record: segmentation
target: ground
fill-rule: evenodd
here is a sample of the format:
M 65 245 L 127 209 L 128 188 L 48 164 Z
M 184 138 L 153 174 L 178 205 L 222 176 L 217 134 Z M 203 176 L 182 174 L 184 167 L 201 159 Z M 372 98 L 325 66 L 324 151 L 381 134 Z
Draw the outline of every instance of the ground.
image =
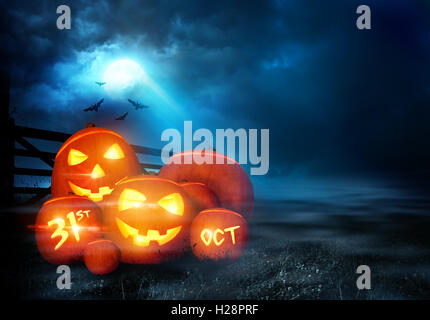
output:
M 58 290 L 56 286 L 56 267 L 44 261 L 37 250 L 32 230 L 24 228 L 34 217 L 31 211 L 21 214 L 18 231 L 5 230 L 7 244 L 3 250 L 4 262 L 2 274 L 5 278 L 2 283 L 9 295 L 27 299 L 417 299 L 430 298 L 430 217 L 427 213 L 430 202 L 424 198 L 386 198 L 357 196 L 354 201 L 310 200 L 257 201 L 251 226 L 251 238 L 248 248 L 239 260 L 229 265 L 217 265 L 196 261 L 191 252 L 180 260 L 162 265 L 151 266 L 122 264 L 114 273 L 106 276 L 94 276 L 81 264 L 72 265 L 72 290 Z M 363 264 L 368 265 L 372 271 L 371 290 L 358 290 L 356 286 L 356 268 Z

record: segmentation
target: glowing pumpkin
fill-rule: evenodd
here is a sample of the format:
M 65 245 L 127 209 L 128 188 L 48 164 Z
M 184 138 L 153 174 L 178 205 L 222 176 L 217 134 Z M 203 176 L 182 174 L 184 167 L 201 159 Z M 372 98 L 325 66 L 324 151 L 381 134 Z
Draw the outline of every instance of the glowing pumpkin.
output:
M 246 220 L 239 214 L 229 210 L 221 208 L 215 208 L 202 211 L 197 216 L 192 223 L 190 235 L 190 243 L 194 254 L 200 260 L 210 260 L 222 263 L 228 263 L 234 261 L 240 257 L 244 251 L 249 241 L 249 230 Z
M 84 249 L 88 243 L 99 238 L 101 234 L 101 210 L 95 203 L 87 199 L 76 196 L 62 197 L 56 198 L 46 201 L 36 217 L 35 232 L 37 246 L 42 256 L 49 262 L 55 264 L 67 264 L 76 261 L 81 260 Z
M 88 244 L 85 250 L 83 255 L 85 264 L 90 271 L 94 274 L 99 275 L 107 274 L 112 272 L 118 267 L 120 260 L 120 251 L 118 247 L 111 241 L 107 240 L 97 240 Z
M 169 180 L 148 176 L 137 176 L 120 181 L 108 199 L 108 203 L 104 212 L 104 224 L 106 232 L 106 237 L 116 243 L 121 250 L 121 262 L 141 264 L 155 264 L 178 257 L 184 253 L 189 246 L 189 226 L 195 212 L 187 195 L 179 185 Z
M 194 150 L 179 153 L 172 156 L 160 170 L 159 175 L 160 177 L 172 180 L 179 183 L 186 182 L 200 182 L 207 186 L 217 197 L 221 207 L 227 208 L 239 213 L 249 221 L 254 207 L 254 198 L 252 184 L 247 174 L 240 164 L 234 160 L 224 155 L 210 151 Z M 210 160 L 212 163 L 203 163 L 199 164 L 195 159 L 200 155 L 206 160 Z M 185 158 L 191 159 L 190 164 L 185 163 Z
M 113 191 L 115 183 L 125 177 L 140 174 L 141 170 L 138 160 L 133 150 L 123 137 L 113 131 L 96 127 L 91 127 L 79 131 L 70 137 L 61 147 L 56 156 L 51 182 L 51 190 L 54 197 L 72 194 L 85 197 L 95 202 L 99 202 Z
M 180 185 L 185 191 L 189 197 L 192 201 L 195 208 L 197 212 L 199 212 L 206 209 L 220 207 L 218 199 L 215 194 L 202 183 L 196 182 L 187 182 L 185 183 L 181 183 Z

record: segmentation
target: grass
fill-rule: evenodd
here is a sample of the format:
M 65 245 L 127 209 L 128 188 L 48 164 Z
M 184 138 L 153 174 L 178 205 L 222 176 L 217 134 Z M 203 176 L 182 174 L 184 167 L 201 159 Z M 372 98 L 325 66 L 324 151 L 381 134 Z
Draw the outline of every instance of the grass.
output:
M 8 232 L 8 244 L 18 243 L 20 247 L 11 245 L 3 248 L 4 256 L 9 257 L 1 271 L 4 276 L 2 284 L 10 295 L 28 299 L 278 299 L 415 299 L 430 298 L 430 239 L 428 235 L 430 216 L 419 214 L 402 214 L 394 212 L 377 215 L 326 214 L 317 218 L 300 212 L 300 219 L 288 219 L 284 221 L 275 221 L 265 216 L 263 212 L 274 212 L 269 203 L 256 207 L 255 218 L 251 224 L 251 240 L 247 249 L 239 260 L 229 265 L 220 265 L 199 262 L 190 252 L 177 261 L 155 266 L 121 264 L 114 273 L 104 276 L 93 276 L 81 262 L 72 266 L 72 290 L 60 290 L 56 289 L 56 266 L 46 263 L 37 251 L 33 234 L 22 227 L 14 232 Z M 362 264 L 368 265 L 372 271 L 372 290 L 357 290 L 355 269 Z M 291 210 L 292 203 L 286 203 L 287 208 Z

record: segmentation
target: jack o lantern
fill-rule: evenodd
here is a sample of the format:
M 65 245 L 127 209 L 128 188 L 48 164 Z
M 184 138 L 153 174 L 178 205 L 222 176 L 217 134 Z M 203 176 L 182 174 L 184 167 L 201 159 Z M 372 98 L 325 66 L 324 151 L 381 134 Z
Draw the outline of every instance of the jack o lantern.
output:
M 111 193 L 116 182 L 127 176 L 133 176 L 142 172 L 137 158 L 133 150 L 123 137 L 113 131 L 96 127 L 91 127 L 79 131 L 71 136 L 61 147 L 56 156 L 51 182 L 51 190 L 54 197 L 72 194 L 85 197 L 93 201 L 98 202 L 102 201 L 105 197 Z
M 148 176 L 138 176 L 121 180 L 107 200 L 107 204 L 104 213 L 104 224 L 106 232 L 106 238 L 112 240 L 121 249 L 121 262 L 140 264 L 154 264 L 173 259 L 183 254 L 189 246 L 189 226 L 195 214 L 192 204 L 184 190 L 176 183 L 169 180 Z
M 70 196 L 51 199 L 44 203 L 36 218 L 35 230 L 36 242 L 41 255 L 49 262 L 55 264 L 65 264 L 81 260 L 84 249 L 88 243 L 99 238 L 101 234 L 101 210 L 95 203 L 85 198 L 76 196 Z
M 197 216 L 192 223 L 190 234 L 190 242 L 194 255 L 200 260 L 210 260 L 222 263 L 229 263 L 234 261 L 240 257 L 244 251 L 249 241 L 249 231 L 247 223 L 245 219 L 237 213 L 223 208 L 215 208 L 202 211 Z
M 218 198 L 220 206 L 234 211 L 240 213 L 245 219 L 249 221 L 254 207 L 254 198 L 252 184 L 245 170 L 235 160 L 217 152 L 205 150 L 194 150 L 178 153 L 172 156 L 160 170 L 159 177 L 169 179 L 179 183 L 188 182 L 200 182 L 207 186 Z M 207 161 L 200 164 L 195 160 L 199 156 Z M 190 159 L 190 164 L 184 162 L 186 158 Z
M 196 182 L 187 182 L 179 184 L 185 191 L 191 200 L 197 212 L 199 212 L 206 209 L 219 207 L 219 202 L 215 194 L 202 183 Z
M 112 241 L 101 239 L 92 242 L 88 244 L 84 251 L 83 255 L 85 264 L 90 271 L 94 274 L 99 275 L 107 274 L 112 272 L 118 267 L 120 260 L 120 250 Z

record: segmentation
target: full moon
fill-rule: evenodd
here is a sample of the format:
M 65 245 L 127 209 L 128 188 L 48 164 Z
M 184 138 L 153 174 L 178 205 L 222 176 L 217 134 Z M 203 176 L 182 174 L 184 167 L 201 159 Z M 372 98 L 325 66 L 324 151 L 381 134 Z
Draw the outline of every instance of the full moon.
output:
M 141 96 L 143 91 L 145 88 L 146 76 L 144 70 L 134 61 L 125 59 L 127 60 L 120 60 L 116 61 L 110 65 L 108 67 L 104 73 L 102 81 L 107 83 L 103 87 L 110 97 L 116 99 L 137 99 Z

